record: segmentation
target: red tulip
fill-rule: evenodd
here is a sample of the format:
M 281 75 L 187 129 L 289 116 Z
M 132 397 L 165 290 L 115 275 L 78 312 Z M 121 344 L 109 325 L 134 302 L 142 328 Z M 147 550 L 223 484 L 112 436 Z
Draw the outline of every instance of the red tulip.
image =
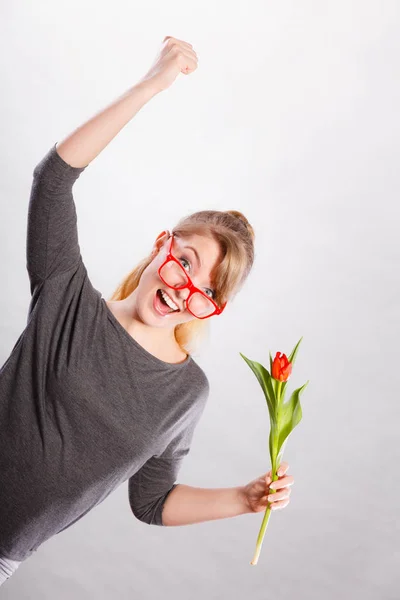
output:
M 277 352 L 275 357 L 273 361 L 272 370 L 272 377 L 277 380 L 283 382 L 287 381 L 292 371 L 292 363 L 289 362 L 286 355 L 282 353 L 282 357 L 280 352 Z
M 280 464 L 284 448 L 289 435 L 302 419 L 302 411 L 299 399 L 300 395 L 308 384 L 308 381 L 302 386 L 294 391 L 288 401 L 284 403 L 285 387 L 282 383 L 287 381 L 292 371 L 292 367 L 295 362 L 298 348 L 303 338 L 301 338 L 289 355 L 290 361 L 285 354 L 277 352 L 274 361 L 269 350 L 269 364 L 272 374 L 261 364 L 246 357 L 241 353 L 240 354 L 256 376 L 263 390 L 267 404 L 271 424 L 269 449 L 274 482 L 278 479 L 277 471 Z M 260 554 L 265 533 L 271 512 L 271 507 L 267 506 L 257 540 L 254 556 L 250 564 L 256 565 Z

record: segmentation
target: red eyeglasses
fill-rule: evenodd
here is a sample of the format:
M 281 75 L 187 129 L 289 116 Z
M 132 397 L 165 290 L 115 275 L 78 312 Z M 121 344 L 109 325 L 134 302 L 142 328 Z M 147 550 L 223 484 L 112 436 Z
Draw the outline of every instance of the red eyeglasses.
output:
M 190 292 L 186 301 L 186 308 L 195 318 L 202 319 L 208 318 L 214 315 L 218 315 L 222 313 L 227 303 L 226 302 L 220 307 L 208 296 L 201 290 L 194 285 L 186 271 L 180 262 L 175 257 L 172 253 L 172 248 L 174 237 L 172 233 L 166 259 L 157 271 L 162 280 L 167 286 L 177 290 L 189 288 Z

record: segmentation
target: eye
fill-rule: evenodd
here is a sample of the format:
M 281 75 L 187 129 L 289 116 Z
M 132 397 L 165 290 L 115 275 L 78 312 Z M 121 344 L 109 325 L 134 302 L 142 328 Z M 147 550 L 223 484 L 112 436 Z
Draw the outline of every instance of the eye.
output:
M 208 288 L 206 288 L 205 291 L 206 294 L 213 299 L 215 299 L 215 291 Z M 209 294 L 206 293 L 209 292 Z
M 190 265 L 189 261 L 185 258 L 181 257 L 183 258 L 180 258 L 180 261 L 183 261 L 189 265 L 189 272 L 190 270 Z M 184 266 L 183 264 L 184 268 L 187 268 Z
M 205 288 L 204 291 L 204 293 L 213 299 L 215 299 L 216 293 L 215 291 L 209 288 Z M 191 267 L 190 263 L 186 258 L 182 257 L 179 259 L 182 263 L 182 261 L 188 265 L 189 265 L 189 269 L 188 269 L 190 272 Z M 183 263 L 183 267 L 186 269 L 185 265 Z

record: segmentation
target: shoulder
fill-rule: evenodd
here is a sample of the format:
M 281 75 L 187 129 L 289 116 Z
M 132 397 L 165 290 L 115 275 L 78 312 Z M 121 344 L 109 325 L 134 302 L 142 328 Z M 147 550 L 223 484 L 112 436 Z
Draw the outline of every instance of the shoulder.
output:
M 191 364 L 190 375 L 192 383 L 197 387 L 198 392 L 202 394 L 206 400 L 208 397 L 210 389 L 210 383 L 208 378 L 205 372 L 195 359 L 191 356 Z

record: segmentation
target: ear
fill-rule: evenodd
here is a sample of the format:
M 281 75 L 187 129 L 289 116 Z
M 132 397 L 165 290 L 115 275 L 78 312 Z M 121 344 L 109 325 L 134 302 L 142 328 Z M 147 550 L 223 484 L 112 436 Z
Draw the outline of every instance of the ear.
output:
M 154 244 L 153 247 L 151 254 L 153 256 L 157 255 L 161 248 L 164 244 L 169 238 L 171 234 L 168 230 L 164 230 L 166 231 L 163 231 L 158 235 Z

